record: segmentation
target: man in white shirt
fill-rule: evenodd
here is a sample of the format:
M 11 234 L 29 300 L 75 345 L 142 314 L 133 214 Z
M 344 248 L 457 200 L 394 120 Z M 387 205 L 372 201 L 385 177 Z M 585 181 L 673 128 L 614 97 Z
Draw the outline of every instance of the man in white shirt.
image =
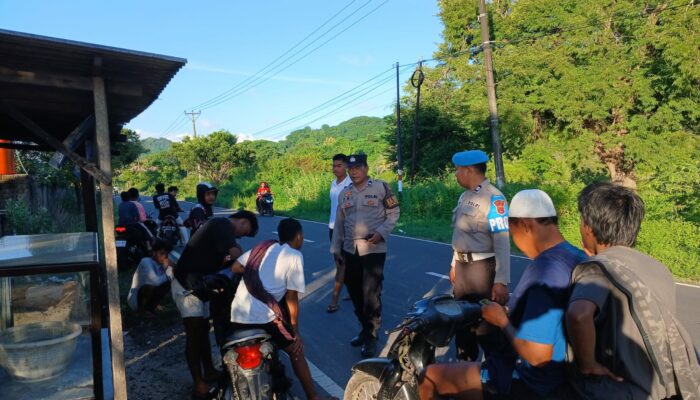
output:
M 245 280 L 238 286 L 231 309 L 232 330 L 248 329 L 252 327 L 263 329 L 268 332 L 276 346 L 284 350 L 289 356 L 295 373 L 301 383 L 306 395 L 309 400 L 319 399 L 315 389 L 304 353 L 304 348 L 298 324 L 299 308 L 298 293 L 304 293 L 305 283 L 303 269 L 303 256 L 300 251 L 304 239 L 301 225 L 296 219 L 289 218 L 281 220 L 277 229 L 280 241 L 269 246 L 263 257 L 258 270 L 259 278 L 265 291 L 271 295 L 289 319 L 282 322 L 282 328 L 276 323 L 277 315 L 268 305 L 257 298 L 261 293 L 251 294 Z M 249 262 L 252 251 L 248 251 L 239 257 L 232 267 L 233 273 L 244 274 L 247 268 L 252 268 Z
M 335 221 L 339 200 L 339 196 L 342 190 L 352 182 L 347 173 L 347 155 L 340 153 L 332 157 L 332 171 L 335 177 L 331 184 L 330 193 L 331 206 L 329 224 L 329 238 L 332 240 Z M 339 308 L 338 303 L 339 296 L 344 282 L 344 264 L 340 264 L 336 263 L 336 273 L 335 280 L 331 302 L 327 308 L 327 312 L 332 313 L 336 312 Z

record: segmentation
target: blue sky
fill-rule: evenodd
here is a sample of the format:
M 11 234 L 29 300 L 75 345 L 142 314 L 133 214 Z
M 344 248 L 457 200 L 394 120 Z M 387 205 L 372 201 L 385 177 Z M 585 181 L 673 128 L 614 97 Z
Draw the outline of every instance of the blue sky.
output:
M 186 134 L 191 134 L 191 124 L 179 115 L 235 86 L 282 54 L 346 6 L 345 10 L 302 44 L 296 50 L 319 38 L 298 55 L 276 68 L 282 69 L 365 15 L 369 15 L 328 43 L 279 74 L 223 103 L 203 110 L 197 122 L 198 135 L 219 129 L 227 129 L 245 138 L 279 139 L 291 130 L 308 125 L 316 127 L 326 124 L 332 125 L 357 115 L 383 116 L 391 112 L 395 94 L 395 80 L 388 79 L 381 87 L 367 85 L 365 90 L 334 105 L 274 129 L 263 130 L 304 112 L 387 70 L 397 61 L 404 64 L 431 57 L 441 39 L 441 26 L 436 2 L 428 0 L 309 0 L 184 2 L 180 1 L 17 1 L 1 0 L 0 5 L 0 28 L 187 58 L 188 62 L 152 106 L 128 125 L 146 137 L 165 137 L 176 140 Z M 411 71 L 407 68 L 401 80 L 407 79 Z M 373 82 L 382 83 L 383 75 Z M 345 22 L 331 29 L 345 18 Z

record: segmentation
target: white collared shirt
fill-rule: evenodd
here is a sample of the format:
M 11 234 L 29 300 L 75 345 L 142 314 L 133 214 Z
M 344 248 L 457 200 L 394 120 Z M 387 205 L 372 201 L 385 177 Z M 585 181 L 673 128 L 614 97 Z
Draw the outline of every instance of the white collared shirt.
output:
M 334 179 L 331 184 L 330 193 L 331 206 L 329 224 L 329 228 L 333 230 L 335 222 L 338 203 L 338 199 L 342 189 L 351 184 L 351 180 L 349 176 L 346 176 L 344 180 L 339 184 L 337 183 L 337 179 Z

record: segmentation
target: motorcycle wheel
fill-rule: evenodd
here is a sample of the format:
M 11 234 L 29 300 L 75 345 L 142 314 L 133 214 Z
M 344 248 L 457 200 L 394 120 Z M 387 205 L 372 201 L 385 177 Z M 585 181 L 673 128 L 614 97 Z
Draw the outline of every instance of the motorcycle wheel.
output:
M 352 375 L 346 386 L 344 393 L 344 400 L 376 400 L 380 387 L 380 383 L 378 378 L 363 372 L 356 371 Z

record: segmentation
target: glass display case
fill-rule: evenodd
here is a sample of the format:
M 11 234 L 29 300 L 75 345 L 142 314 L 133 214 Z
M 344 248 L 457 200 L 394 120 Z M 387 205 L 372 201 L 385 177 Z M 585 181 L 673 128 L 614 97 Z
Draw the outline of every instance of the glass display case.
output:
M 95 233 L 66 233 L 60 234 L 5 236 L 0 238 L 0 386 L 3 399 L 103 399 L 100 287 L 97 237 Z

